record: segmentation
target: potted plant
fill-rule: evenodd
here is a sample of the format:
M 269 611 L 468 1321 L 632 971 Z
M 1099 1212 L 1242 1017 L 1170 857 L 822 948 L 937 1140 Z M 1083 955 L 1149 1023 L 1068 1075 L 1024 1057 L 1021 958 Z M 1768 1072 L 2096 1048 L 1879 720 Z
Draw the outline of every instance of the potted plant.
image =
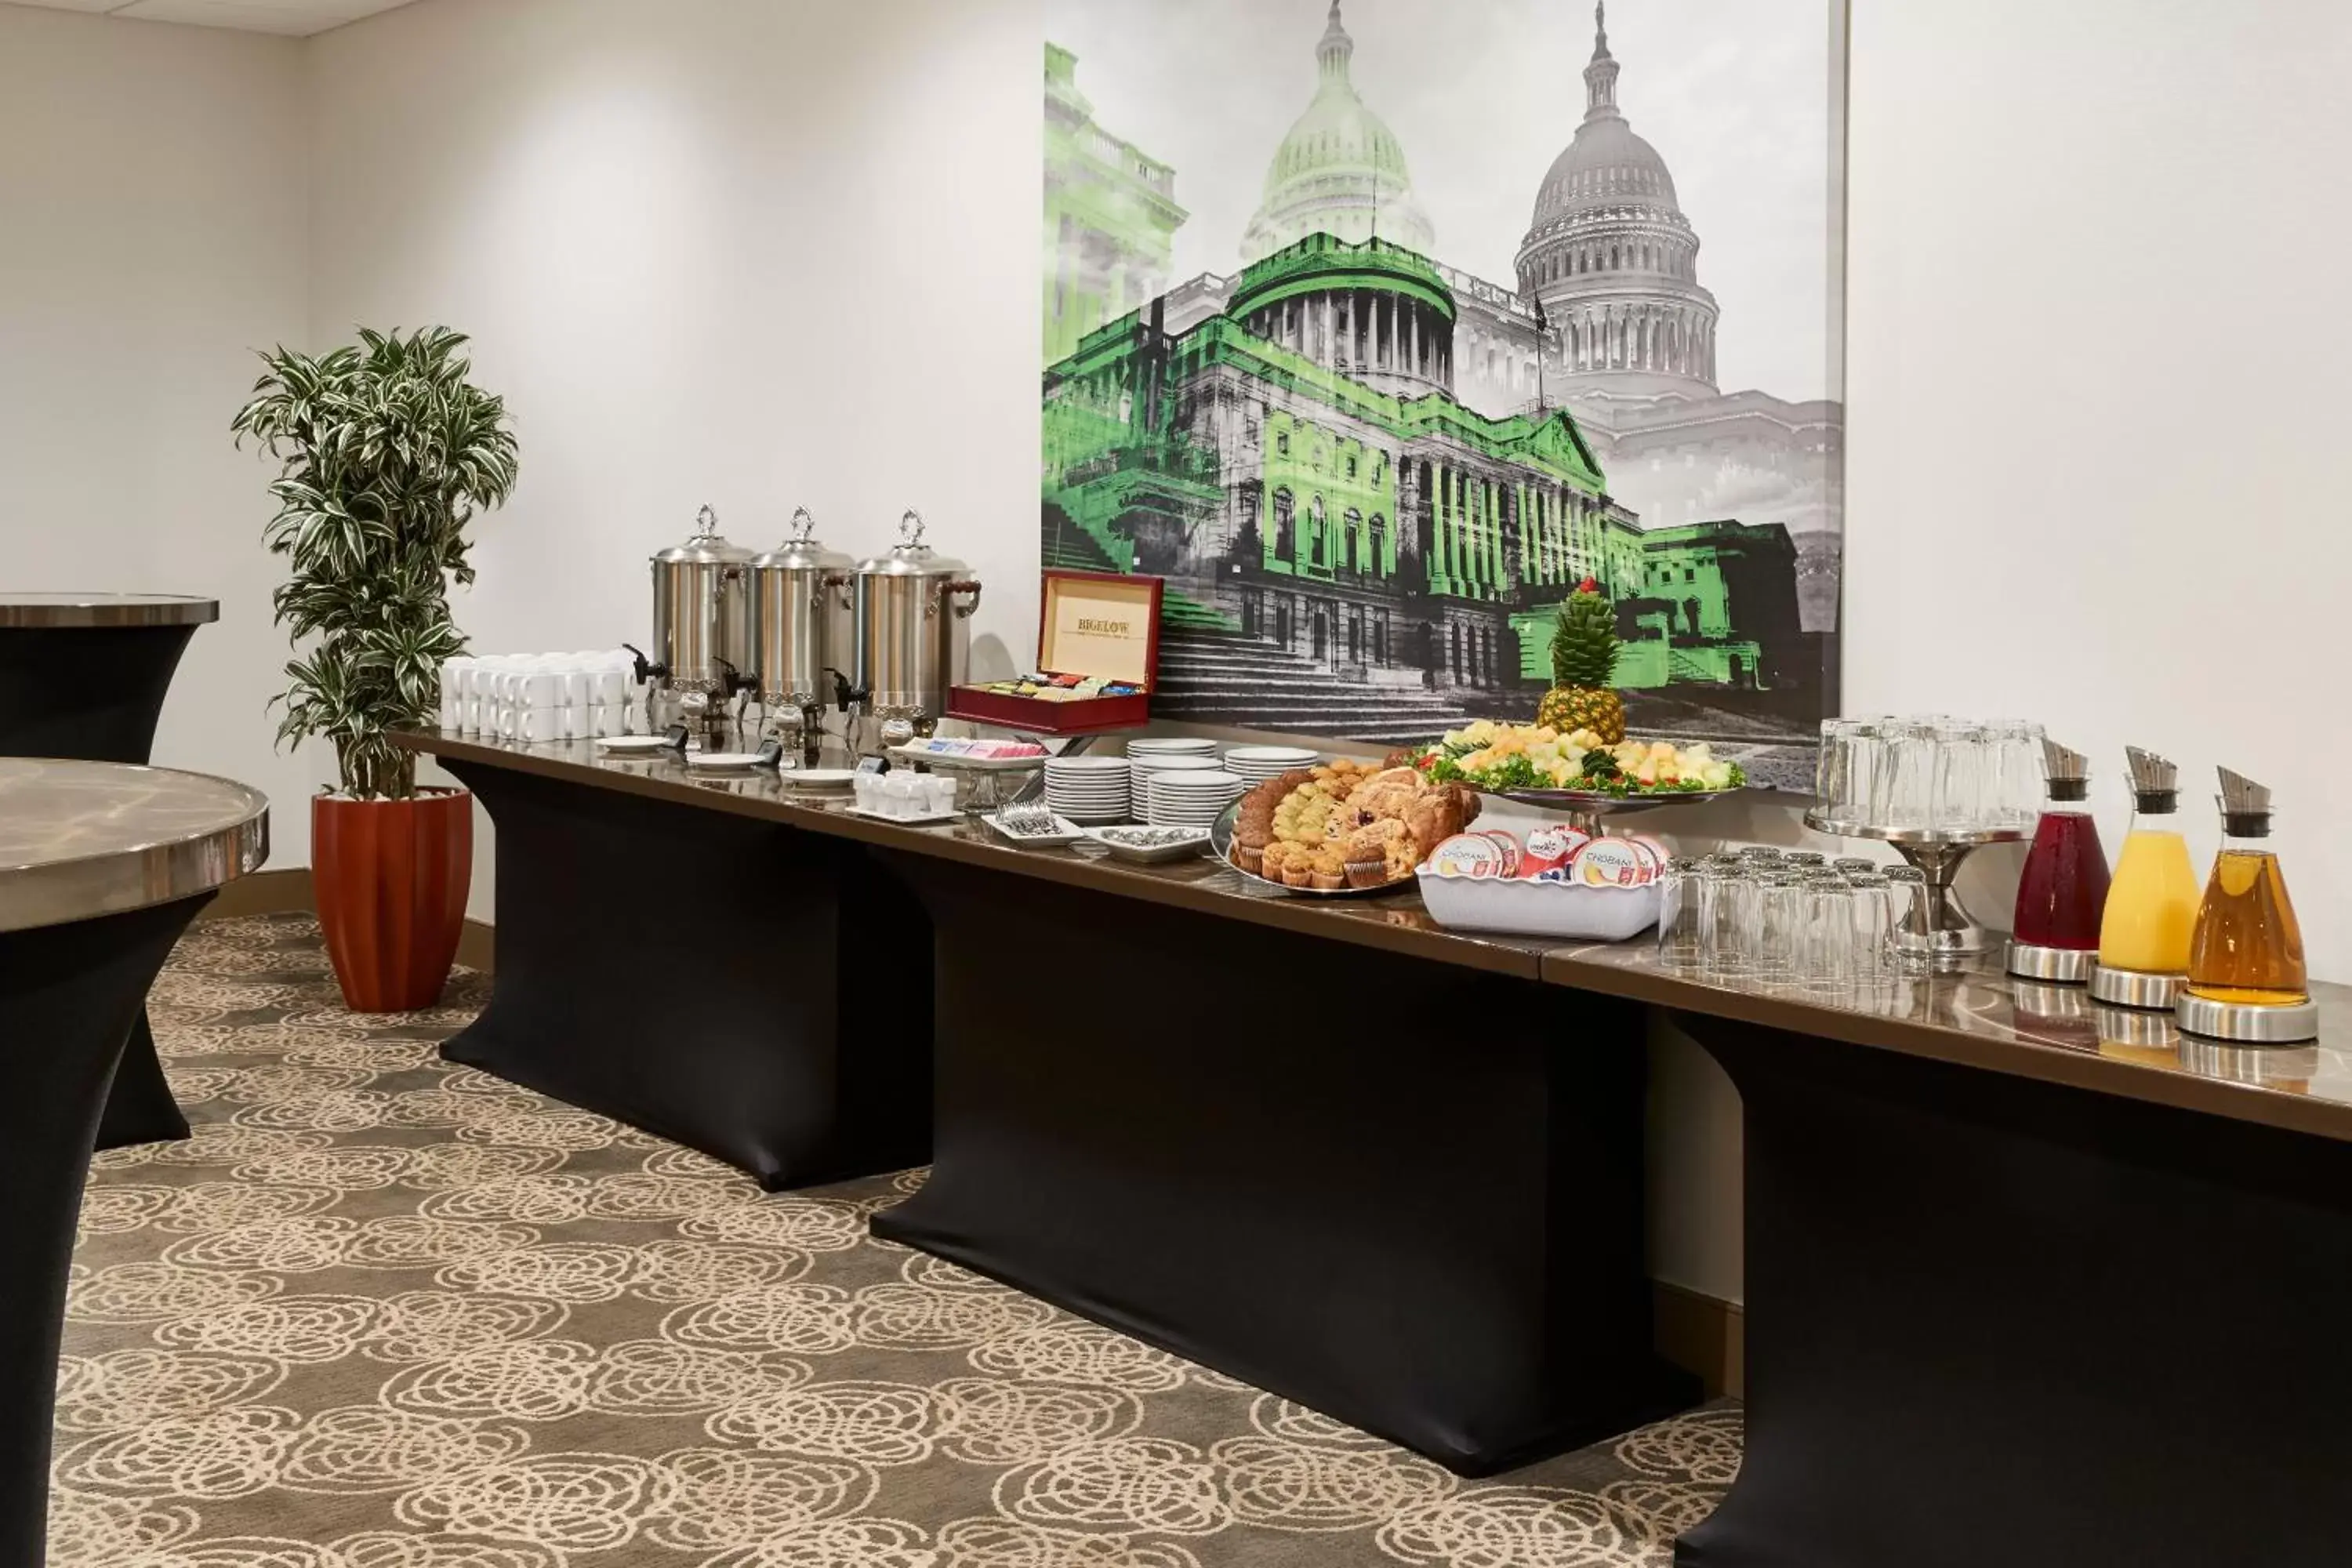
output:
M 474 581 L 465 529 L 477 511 L 502 504 L 517 481 L 517 451 L 502 399 L 470 384 L 464 335 L 438 326 L 405 335 L 362 331 L 360 342 L 315 358 L 280 349 L 261 356 L 268 370 L 231 424 L 239 445 L 250 436 L 282 466 L 269 490 L 280 508 L 264 531 L 268 550 L 287 558 L 291 575 L 272 595 L 277 619 L 294 641 L 278 741 L 323 736 L 335 749 L 340 784 L 312 800 L 312 869 L 322 933 L 347 1004 L 358 1012 L 407 1011 L 434 1005 L 445 985 L 461 931 L 470 874 L 472 805 L 467 791 L 417 786 L 415 754 L 394 744 L 392 731 L 435 721 L 440 666 L 467 645 L 449 617 L 447 583 Z

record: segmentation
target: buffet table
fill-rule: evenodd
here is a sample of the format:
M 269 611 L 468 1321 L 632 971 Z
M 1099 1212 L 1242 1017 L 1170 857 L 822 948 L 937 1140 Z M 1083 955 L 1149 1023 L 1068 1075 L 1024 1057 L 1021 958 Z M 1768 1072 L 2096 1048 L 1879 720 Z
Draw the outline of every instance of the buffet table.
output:
M 2243 1048 L 2179 1037 L 2168 1017 L 2094 1005 L 2081 989 L 2028 984 L 1987 969 L 1905 982 L 1844 1007 L 1709 986 L 1663 974 L 1637 948 L 1559 952 L 1544 962 L 1549 982 L 1657 1002 L 1724 1065 L 1742 1095 L 1745 1138 L 1746 1454 L 1738 1480 L 1714 1516 L 1682 1539 L 1675 1562 L 1701 1568 L 1920 1568 L 2337 1563 L 2352 1556 L 2352 1531 L 2333 1499 L 2346 1452 L 2336 1426 L 2352 1391 L 2336 1330 L 2352 1305 L 2352 992 L 2323 986 L 2320 1044 Z
M 735 871 L 774 906 L 821 910 L 850 886 L 908 888 L 929 917 L 860 928 L 898 979 L 867 1004 L 902 1003 L 930 975 L 937 1095 L 933 1173 L 921 1193 L 876 1220 L 877 1233 L 937 1254 L 1471 1472 L 1495 1470 L 1612 1433 L 1696 1399 L 1696 1383 L 1654 1356 L 1643 1246 L 1643 1019 L 1639 1006 L 1595 997 L 1561 1008 L 1539 984 L 1543 942 L 1453 935 L 1434 926 L 1410 895 L 1321 902 L 1250 892 L 1234 871 L 1202 859 L 1154 868 L 1010 847 L 977 823 L 917 828 L 851 815 L 847 795 L 801 790 L 771 775 L 695 777 L 678 761 L 603 761 L 588 742 L 520 748 L 444 736 L 410 737 L 480 790 L 499 827 L 499 964 L 482 1028 L 545 1071 L 580 1050 L 570 1030 L 535 1035 L 509 1021 L 509 988 L 580 990 L 579 952 L 541 935 L 550 861 L 613 865 L 599 814 L 631 812 L 634 857 L 659 868 L 714 824 L 863 856 L 833 877 L 788 879 L 748 860 Z M 698 909 L 673 892 L 656 922 L 639 920 L 640 973 L 686 977 L 669 1031 L 612 1032 L 600 1050 L 674 1077 L 701 984 Z M 793 1102 L 714 1077 L 672 1100 L 667 1131 Z M 466 1034 L 451 1053 L 502 1072 Z M 797 1048 L 771 1030 L 772 1053 Z
M 197 626 L 217 620 L 218 604 L 209 597 L 149 594 L 0 592 L 0 756 L 44 756 L 144 764 L 150 761 L 153 734 L 175 669 Z M 185 1138 L 189 1128 L 165 1082 L 142 1007 L 125 1045 L 97 1138 L 100 1148 Z
M 777 1190 L 921 1164 L 930 1152 L 931 1026 L 929 936 L 922 909 L 898 882 L 850 845 L 774 816 L 706 809 L 713 795 L 688 784 L 677 800 L 616 786 L 633 773 L 680 763 L 583 764 L 566 772 L 521 767 L 478 747 L 442 754 L 444 766 L 471 789 L 496 825 L 497 958 L 491 1000 L 475 1022 L 444 1044 L 442 1055 L 707 1152 Z
M 0 1102 L 0 1256 L 8 1259 L 8 1287 L 0 1296 L 0 1563 L 37 1567 L 43 1560 L 50 1425 L 68 1276 L 83 1183 L 115 1065 L 148 987 L 188 921 L 221 884 L 258 866 L 267 854 L 267 806 L 262 795 L 244 786 L 201 775 L 103 763 L 0 759 L 0 1050 L 8 1072 L 8 1093 Z
M 1136 868 L 1072 852 L 1010 849 L 976 824 L 923 829 L 863 819 L 762 776 L 714 783 L 664 763 L 601 763 L 587 746 L 520 749 L 419 735 L 415 747 L 492 769 L 791 826 L 874 851 L 931 911 L 939 989 L 937 1160 L 931 1183 L 877 1227 L 1472 1471 L 1529 1458 L 1548 1440 L 1682 1392 L 1655 1375 L 1640 1296 L 1639 1007 L 1665 1007 L 1730 1069 L 1747 1113 L 1748 1458 L 1724 1507 L 1684 1540 L 1681 1561 L 1711 1568 L 1933 1568 L 2342 1561 L 2347 1534 L 2330 1501 L 2337 1447 L 2325 1436 L 2352 1378 L 2327 1352 L 2352 1298 L 2352 1009 L 2329 987 L 2320 1045 L 2258 1050 L 2206 1046 L 1984 970 L 1908 981 L 1838 1004 L 1661 972 L 1643 942 L 1593 949 L 1444 931 L 1410 892 L 1329 903 L 1265 894 L 1213 861 Z M 1515 1357 L 1528 1380 L 1513 1399 L 1499 1385 Z

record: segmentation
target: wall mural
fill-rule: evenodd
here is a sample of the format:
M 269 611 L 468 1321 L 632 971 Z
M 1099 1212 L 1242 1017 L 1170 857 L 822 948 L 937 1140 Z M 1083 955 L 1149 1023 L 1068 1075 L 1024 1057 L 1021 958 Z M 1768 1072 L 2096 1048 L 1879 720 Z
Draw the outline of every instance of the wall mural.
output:
M 1045 58 L 1043 541 L 1045 563 L 1167 577 L 1157 711 L 1170 717 L 1369 741 L 1423 739 L 1477 714 L 1530 717 L 1550 677 L 1549 636 L 1558 602 L 1588 576 L 1612 596 L 1625 646 L 1615 674 L 1637 732 L 1712 740 L 1765 781 L 1809 788 L 1818 720 L 1835 710 L 1842 517 L 1842 0 L 1622 0 L 1615 14 L 1506 0 L 1465 11 L 1448 1 L 1314 0 L 1048 0 Z

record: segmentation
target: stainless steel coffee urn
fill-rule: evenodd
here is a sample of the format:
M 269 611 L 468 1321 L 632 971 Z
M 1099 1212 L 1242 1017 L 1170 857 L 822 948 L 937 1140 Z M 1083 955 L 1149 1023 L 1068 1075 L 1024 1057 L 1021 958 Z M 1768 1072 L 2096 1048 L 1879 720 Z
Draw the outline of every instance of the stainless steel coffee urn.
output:
M 816 739 L 822 709 L 835 699 L 835 671 L 845 672 L 851 659 L 853 558 L 827 549 L 813 537 L 814 522 L 809 510 L 795 510 L 784 542 L 750 560 L 751 661 L 758 673 L 758 696 L 768 723 L 789 722 L 796 716 L 806 742 Z
M 912 509 L 901 520 L 901 541 L 887 553 L 857 563 L 855 608 L 856 687 L 871 714 L 881 721 L 885 744 L 930 733 L 944 710 L 947 695 L 968 645 L 969 632 L 963 624 L 978 607 L 982 587 L 963 563 L 941 556 L 922 542 L 924 523 Z
M 698 511 L 696 533 L 682 543 L 651 557 L 654 648 L 658 661 L 652 668 L 658 692 L 666 690 L 688 716 L 698 716 L 707 731 L 730 721 L 733 697 L 752 685 L 752 626 L 751 611 L 751 551 L 734 545 L 719 533 L 716 512 L 708 504 Z M 667 724 L 681 715 L 669 714 L 658 721 Z

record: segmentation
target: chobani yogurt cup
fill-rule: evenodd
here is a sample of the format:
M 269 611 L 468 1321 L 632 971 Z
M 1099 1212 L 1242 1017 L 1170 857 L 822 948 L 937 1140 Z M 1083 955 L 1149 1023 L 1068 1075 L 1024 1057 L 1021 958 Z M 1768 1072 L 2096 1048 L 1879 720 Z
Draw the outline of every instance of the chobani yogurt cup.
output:
M 1486 835 L 1467 831 L 1444 840 L 1431 852 L 1428 867 L 1434 875 L 1489 879 L 1501 874 L 1503 849 Z
M 1659 873 L 1647 850 L 1627 839 L 1601 837 L 1587 842 L 1576 851 L 1567 866 L 1567 879 L 1586 887 L 1637 888 L 1648 885 Z

